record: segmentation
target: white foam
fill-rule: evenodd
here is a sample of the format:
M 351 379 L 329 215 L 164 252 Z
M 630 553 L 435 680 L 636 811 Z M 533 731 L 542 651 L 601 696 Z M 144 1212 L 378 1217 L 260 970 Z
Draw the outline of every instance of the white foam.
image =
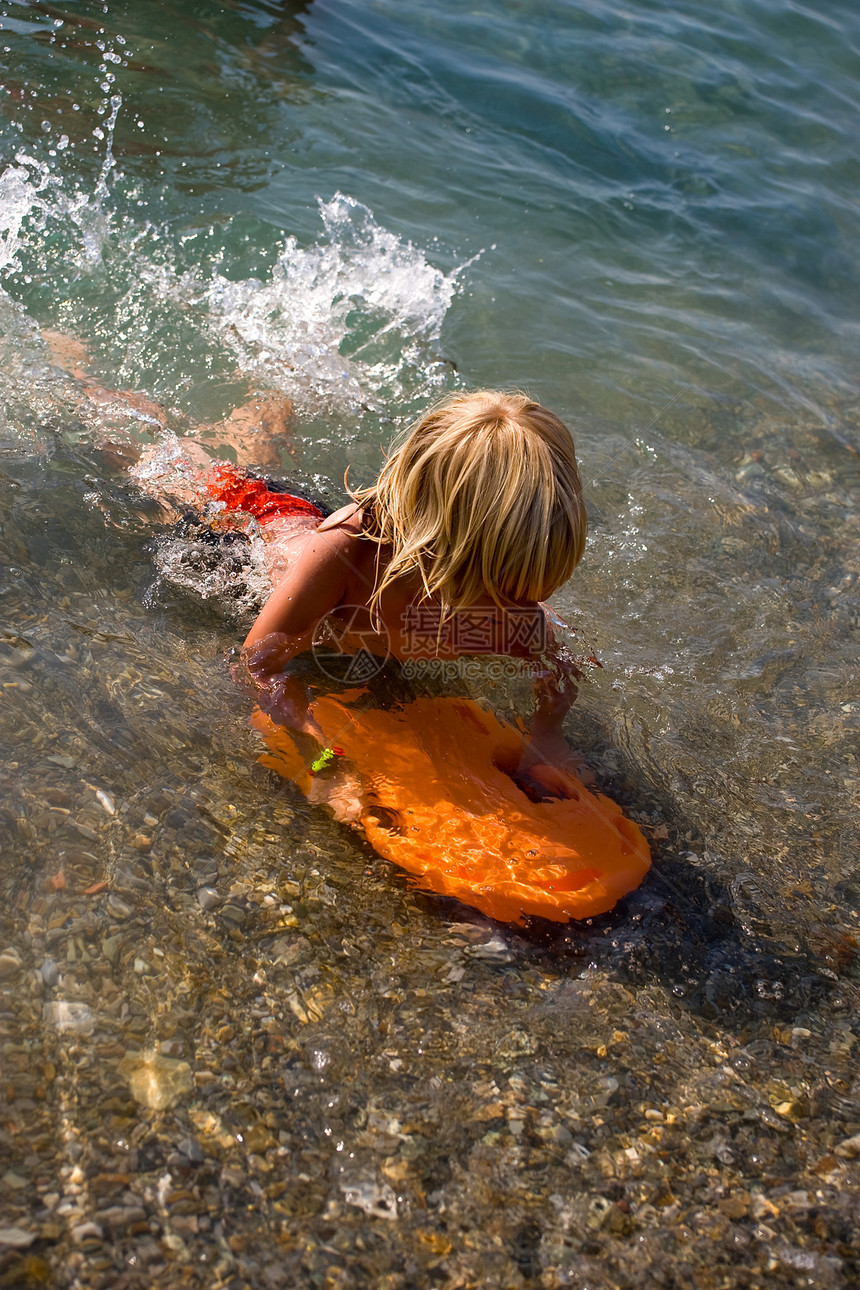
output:
M 199 533 L 174 531 L 160 534 L 151 545 L 151 556 L 160 578 L 173 585 L 186 589 L 202 600 L 212 600 L 218 603 L 222 611 L 234 616 L 246 616 L 258 613 L 271 591 L 271 582 L 266 571 L 264 542 L 253 524 L 249 524 L 244 542 L 237 534 L 231 546 L 224 542 L 206 543 Z
M 129 334 L 129 351 L 117 380 L 139 384 L 144 373 L 182 366 L 181 352 L 167 352 L 145 325 L 148 315 L 175 310 L 174 345 L 198 355 L 213 339 L 234 357 L 242 373 L 288 395 L 303 416 L 366 410 L 397 412 L 399 404 L 431 396 L 441 384 L 450 384 L 451 370 L 441 359 L 437 340 L 464 266 L 447 273 L 431 264 L 421 249 L 379 225 L 369 208 L 343 193 L 318 201 L 322 230 L 316 242 L 302 247 L 294 236 L 286 236 L 268 277 L 237 280 L 207 262 L 180 273 L 176 271 L 169 230 L 146 224 L 113 210 L 107 180 L 113 165 L 109 134 L 104 165 L 92 195 L 69 186 L 50 165 L 21 152 L 0 176 L 0 275 L 27 283 L 30 273 L 41 274 L 44 239 L 58 231 L 67 247 L 64 260 L 68 272 L 98 276 L 108 256 L 113 283 L 127 281 L 128 289 L 118 296 L 105 293 L 105 316 L 97 321 L 102 336 Z M 88 329 L 93 323 L 92 300 L 87 297 Z M 121 106 L 114 98 L 108 130 Z
M 32 217 L 42 216 L 46 208 L 47 200 L 44 194 L 51 181 L 47 167 L 24 154 L 19 154 L 14 164 L 7 166 L 0 176 L 0 272 L 7 276 L 21 267 L 18 258 L 21 247 L 22 226 Z
M 438 360 L 430 354 L 456 290 L 458 270 L 447 275 L 430 264 L 420 250 L 378 225 L 368 207 L 338 192 L 329 202 L 318 200 L 324 233 L 317 243 L 303 249 L 293 237 L 287 238 L 267 282 L 252 278 L 234 282 L 216 271 L 204 292 L 212 328 L 235 352 L 244 370 L 263 373 L 267 381 L 287 393 L 300 411 L 336 410 L 343 407 L 378 406 L 383 398 L 401 393 L 407 372 L 417 366 L 429 373 Z

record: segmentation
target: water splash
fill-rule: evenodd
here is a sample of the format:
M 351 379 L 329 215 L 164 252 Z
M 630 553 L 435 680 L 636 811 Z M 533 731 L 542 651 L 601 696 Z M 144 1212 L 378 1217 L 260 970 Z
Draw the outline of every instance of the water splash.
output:
M 46 165 L 24 153 L 18 153 L 13 164 L 8 166 L 0 176 L 0 274 L 7 276 L 21 270 L 19 257 L 22 247 L 23 233 L 28 222 L 36 219 L 42 228 L 51 203 L 50 191 L 57 188 L 58 181 L 52 177 Z
M 110 96 L 110 106 L 111 110 L 106 122 L 104 131 L 97 127 L 97 137 L 106 139 L 105 159 L 94 192 L 94 198 L 98 203 L 107 197 L 109 191 L 107 181 L 115 165 L 113 150 L 114 131 L 119 111 L 122 105 L 122 96 L 118 93 Z
M 157 580 L 144 600 L 152 606 L 164 591 L 164 584 L 182 588 L 198 599 L 214 602 L 227 617 L 245 617 L 258 612 L 271 590 L 271 584 L 266 571 L 263 539 L 251 524 L 247 533 L 213 531 L 203 521 L 185 520 L 172 531 L 158 535 L 150 545 L 150 552 L 157 574 Z
M 196 598 L 215 601 L 227 615 L 247 614 L 258 610 L 272 589 L 266 567 L 263 542 L 257 522 L 248 516 L 233 529 L 220 529 L 214 525 L 224 505 L 211 499 L 199 464 L 189 457 L 179 437 L 166 431 L 128 472 L 144 493 L 157 498 L 183 516 L 169 531 L 158 534 L 149 547 L 159 579 L 149 593 L 149 603 L 155 603 L 164 582 L 192 592 Z
M 60 233 L 64 224 L 70 223 L 73 230 L 72 240 L 79 245 L 70 251 L 70 264 L 85 271 L 92 271 L 102 262 L 104 248 L 110 235 L 109 220 L 100 200 L 108 192 L 102 181 L 106 173 L 104 168 L 96 192 L 91 197 L 79 189 L 67 191 L 60 176 L 55 173 L 49 164 L 27 153 L 19 152 L 14 161 L 0 175 L 0 276 L 24 288 L 43 275 L 40 263 L 46 237 Z
M 91 283 L 84 295 L 74 289 L 75 309 L 63 305 L 64 324 L 88 343 L 107 379 L 172 400 L 177 389 L 212 380 L 212 364 L 287 394 L 302 417 L 399 410 L 397 406 L 425 400 L 452 381 L 452 368 L 441 356 L 438 337 L 466 264 L 446 273 L 431 264 L 422 250 L 378 224 L 369 208 L 341 193 L 318 203 L 323 229 L 317 242 L 302 247 L 294 236 L 287 236 L 267 277 L 230 278 L 236 230 L 227 225 L 221 250 L 210 245 L 197 249 L 198 262 L 181 268 L 187 249 L 175 246 L 170 228 L 142 224 L 119 207 L 121 196 L 107 187 L 114 164 L 110 139 L 122 102 L 116 94 L 107 123 L 105 159 L 93 194 L 67 188 L 49 165 L 22 153 L 0 178 L 0 273 L 8 280 L 10 292 L 26 303 L 31 290 L 50 283 L 61 292 L 85 274 Z M 152 372 L 160 374 L 155 391 Z
M 381 405 L 384 399 L 403 394 L 416 367 L 429 383 L 438 378 L 438 357 L 428 360 L 428 351 L 438 339 L 445 316 L 456 292 L 459 269 L 447 274 L 431 265 L 420 250 L 378 225 L 368 207 L 338 192 L 329 202 L 318 200 L 325 234 L 317 244 L 304 248 L 288 236 L 267 283 L 253 278 L 236 282 L 216 271 L 204 292 L 212 329 L 232 348 L 246 371 L 259 372 L 290 395 L 300 411 Z

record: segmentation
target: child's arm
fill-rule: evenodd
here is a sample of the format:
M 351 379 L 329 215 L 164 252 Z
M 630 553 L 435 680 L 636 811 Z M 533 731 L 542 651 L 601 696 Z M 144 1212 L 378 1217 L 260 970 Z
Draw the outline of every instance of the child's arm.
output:
M 529 739 L 524 745 L 518 772 L 537 788 L 558 796 L 569 796 L 574 786 L 573 778 L 580 772 L 581 762 L 572 752 L 563 734 L 564 719 L 576 699 L 582 673 L 568 647 L 559 641 L 556 628 L 566 626 L 552 611 L 547 611 L 547 645 L 541 657 L 535 660 L 535 710 L 529 725 Z
M 352 550 L 357 538 L 346 530 L 338 528 L 310 534 L 295 561 L 269 597 L 245 640 L 243 649 L 247 650 L 274 633 L 297 638 L 311 638 L 316 625 L 341 602 L 347 587 L 348 575 L 353 567 Z
M 291 661 L 312 646 L 319 623 L 342 604 L 355 601 L 358 588 L 370 588 L 360 566 L 356 521 L 352 531 L 345 525 L 315 532 L 307 537 L 297 558 L 269 598 L 245 640 L 242 656 L 246 672 L 256 689 L 259 706 L 277 722 L 288 728 L 312 775 L 324 767 L 333 750 L 325 748 L 326 736 L 310 715 L 311 690 L 304 677 L 290 669 Z M 330 772 L 313 779 L 307 800 L 327 806 L 337 821 L 352 824 L 362 812 L 362 786 L 344 758 L 339 758 Z
M 257 691 L 261 708 L 294 730 L 317 736 L 318 732 L 307 711 L 309 698 L 307 688 L 299 677 L 289 675 L 288 666 L 292 659 L 310 648 L 317 624 L 343 600 L 353 563 L 351 557 L 355 536 L 341 528 L 309 535 L 294 563 L 268 599 L 244 642 L 242 656 L 246 671 Z

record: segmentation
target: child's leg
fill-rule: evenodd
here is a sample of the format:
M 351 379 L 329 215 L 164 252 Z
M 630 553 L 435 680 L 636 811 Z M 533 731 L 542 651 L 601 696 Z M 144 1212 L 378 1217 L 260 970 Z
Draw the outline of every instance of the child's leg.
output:
M 167 427 L 167 413 L 163 406 L 137 391 L 114 391 L 103 386 L 90 375 L 87 366 L 90 360 L 85 346 L 76 338 L 54 330 L 47 329 L 41 332 L 53 362 L 80 383 L 85 393 L 85 402 L 99 407 L 119 405 L 140 420 L 150 433 L 155 433 Z
M 185 437 L 183 443 L 190 461 L 203 468 L 219 455 L 233 454 L 238 465 L 277 468 L 280 464 L 280 447 L 289 447 L 287 428 L 293 416 L 292 404 L 286 396 L 271 392 L 256 395 L 245 404 L 235 409 L 222 422 L 198 426 L 193 438 Z M 102 385 L 88 372 L 89 356 L 85 346 L 77 338 L 47 328 L 42 334 L 53 362 L 80 383 L 85 393 L 85 402 L 98 408 L 120 407 L 142 422 L 147 432 L 156 435 L 168 428 L 169 418 L 166 408 L 138 391 L 112 390 Z M 124 455 L 134 449 L 135 444 L 122 445 Z M 210 450 L 205 452 L 198 444 L 197 440 Z

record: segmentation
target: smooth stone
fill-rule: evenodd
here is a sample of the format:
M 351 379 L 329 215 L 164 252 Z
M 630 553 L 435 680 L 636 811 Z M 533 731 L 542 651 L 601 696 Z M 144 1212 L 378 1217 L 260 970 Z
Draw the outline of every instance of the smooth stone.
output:
M 43 1011 L 45 1018 L 61 1031 L 77 1030 L 82 1032 L 89 1030 L 94 1026 L 96 1018 L 92 1010 L 85 1004 L 81 1002 L 59 1000 L 44 1004 Z
M 52 959 L 48 958 L 41 965 L 39 971 L 43 982 L 45 986 L 52 988 L 57 985 L 59 978 L 59 969 L 56 963 Z
M 19 1249 L 24 1249 L 30 1246 L 36 1238 L 36 1234 L 17 1227 L 10 1227 L 6 1228 L 0 1228 L 0 1245 L 4 1245 Z
M 177 1144 L 177 1150 L 191 1162 L 197 1164 L 203 1163 L 205 1159 L 205 1154 L 199 1142 L 195 1139 L 190 1137 L 186 1137 Z
M 156 1110 L 170 1109 L 178 1103 L 182 1096 L 193 1088 L 194 1084 L 190 1065 L 183 1061 L 166 1057 L 151 1051 L 127 1054 L 119 1065 L 119 1072 L 128 1082 L 132 1095 L 137 1102 Z
M 97 1212 L 95 1216 L 97 1223 L 105 1225 L 110 1228 L 122 1228 L 145 1220 L 146 1216 L 144 1209 L 139 1206 L 111 1206 Z
M 390 1185 L 368 1180 L 351 1183 L 343 1182 L 339 1186 L 346 1203 L 357 1207 L 372 1216 L 393 1221 L 399 1219 L 396 1194 Z
M 13 947 L 9 947 L 0 952 L 0 979 L 6 978 L 16 975 L 20 970 L 22 966 L 22 961 L 19 952 Z
M 197 889 L 197 898 L 200 905 L 203 910 L 208 911 L 217 908 L 221 902 L 221 898 L 216 889 L 210 886 L 204 886 Z
M 89 1241 L 101 1241 L 103 1238 L 103 1230 L 93 1222 L 85 1222 L 70 1229 L 70 1233 L 74 1241 L 80 1244 Z
M 104 939 L 102 943 L 102 950 L 105 956 L 110 962 L 115 964 L 118 958 L 121 945 L 121 939 L 117 936 L 111 936 Z
M 116 894 L 112 893 L 108 898 L 106 905 L 108 913 L 113 917 L 122 921 L 128 919 L 134 911 L 130 906 Z

